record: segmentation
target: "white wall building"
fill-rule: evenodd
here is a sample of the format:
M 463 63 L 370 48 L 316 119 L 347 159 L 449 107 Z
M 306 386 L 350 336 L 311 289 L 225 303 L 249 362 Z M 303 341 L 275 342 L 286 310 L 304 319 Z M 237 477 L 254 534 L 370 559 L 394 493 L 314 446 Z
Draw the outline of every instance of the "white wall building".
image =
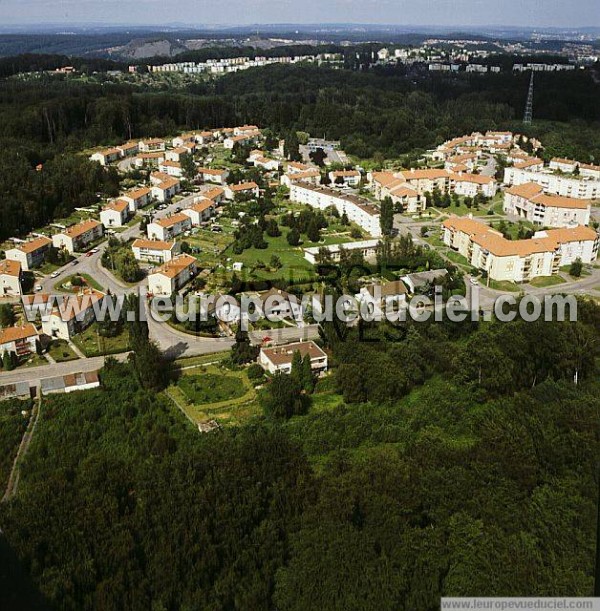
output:
M 192 222 L 189 216 L 181 212 L 165 218 L 152 222 L 147 225 L 147 232 L 148 238 L 163 241 L 168 241 L 192 228 Z
M 317 187 L 306 183 L 302 182 L 292 184 L 290 191 L 290 200 L 305 204 L 317 209 L 324 210 L 331 206 L 335 207 L 340 215 L 345 214 L 350 221 L 358 225 L 373 237 L 381 237 L 380 215 L 379 210 L 367 200 L 356 196 L 342 193 L 338 191 L 321 186 Z
M 543 193 L 542 187 L 536 183 L 524 183 L 526 184 L 511 187 L 505 191 L 503 209 L 505 213 L 513 215 L 539 225 L 558 228 L 589 224 L 591 215 L 591 201 Z
M 148 287 L 151 294 L 156 296 L 163 295 L 170 295 L 179 290 L 197 274 L 197 260 L 192 256 L 185 254 L 180 254 L 153 271 L 148 277 Z
M 139 261 L 145 261 L 155 263 L 163 263 L 169 261 L 180 252 L 180 246 L 178 242 L 172 241 L 151 240 L 139 238 L 132 243 L 132 249 L 135 259 Z
M 21 265 L 22 271 L 29 271 L 34 268 L 39 266 L 44 262 L 46 253 L 52 244 L 52 239 L 41 236 L 31 240 L 24 242 L 13 248 L 6 250 L 5 255 L 7 260 L 18 261 Z

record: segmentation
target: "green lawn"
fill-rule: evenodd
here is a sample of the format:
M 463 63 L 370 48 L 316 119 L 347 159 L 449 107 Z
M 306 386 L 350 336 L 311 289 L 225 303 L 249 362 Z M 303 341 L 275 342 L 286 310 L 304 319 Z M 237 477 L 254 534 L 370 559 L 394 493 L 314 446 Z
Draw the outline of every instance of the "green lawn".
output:
M 186 414 L 190 419 L 197 423 L 213 419 L 224 425 L 238 425 L 244 421 L 260 413 L 260 408 L 256 402 L 256 393 L 245 372 L 246 371 L 231 371 L 215 365 L 207 365 L 184 371 L 178 381 L 167 389 L 166 393 Z
M 245 394 L 245 389 L 239 382 L 238 378 L 231 376 L 223 376 L 219 374 L 203 373 L 197 375 L 186 375 L 182 376 L 178 383 L 178 386 L 184 394 L 189 402 L 198 405 L 217 403 L 228 401 L 239 398 Z
M 454 263 L 461 265 L 467 266 L 471 267 L 467 259 L 459 253 L 453 250 L 449 250 L 448 252 L 444 253 L 447 258 Z
M 119 335 L 115 337 L 101 337 L 97 332 L 97 324 L 94 323 L 83 332 L 73 337 L 73 343 L 88 357 L 115 354 L 126 352 L 130 349 L 128 332 L 125 330 Z
M 75 360 L 79 358 L 65 340 L 54 340 L 50 345 L 48 352 L 49 356 L 53 358 L 57 362 L 63 362 Z
M 535 278 L 529 283 L 533 286 L 541 288 L 554 286 L 563 284 L 566 282 L 562 277 L 554 275 L 556 276 L 547 276 Z
M 487 215 L 487 208 L 480 207 L 479 209 L 473 208 L 475 207 L 468 208 L 465 204 L 461 202 L 459 206 L 452 205 L 446 208 L 431 208 L 440 214 L 451 216 L 452 215 L 461 216 L 465 216 L 471 214 L 474 216 L 483 216 Z
M 231 351 L 224 351 L 218 353 L 178 359 L 175 362 L 176 366 L 183 368 L 201 365 L 205 365 L 209 363 L 214 363 L 218 361 L 221 361 L 229 357 Z
M 265 240 L 269 247 L 265 249 L 259 249 L 251 248 L 238 255 L 230 248 L 225 251 L 225 256 L 231 258 L 233 262 L 242 262 L 244 266 L 244 272 L 260 279 L 272 279 L 284 277 L 288 279 L 308 279 L 313 277 L 313 266 L 304 257 L 304 248 L 339 243 L 346 243 L 352 241 L 348 236 L 324 236 L 323 240 L 317 244 L 311 242 L 305 238 L 305 243 L 295 247 L 289 245 L 286 238 L 287 229 L 283 228 L 282 235 L 278 237 L 272 237 L 265 235 Z M 282 264 L 282 268 L 278 270 L 267 269 L 272 255 L 278 256 Z M 257 262 L 261 262 L 268 266 L 264 270 L 256 267 Z
M 489 288 L 499 291 L 512 292 L 521 292 L 521 287 L 515 283 L 510 281 L 496 281 L 489 279 Z M 485 284 L 485 281 L 482 282 Z

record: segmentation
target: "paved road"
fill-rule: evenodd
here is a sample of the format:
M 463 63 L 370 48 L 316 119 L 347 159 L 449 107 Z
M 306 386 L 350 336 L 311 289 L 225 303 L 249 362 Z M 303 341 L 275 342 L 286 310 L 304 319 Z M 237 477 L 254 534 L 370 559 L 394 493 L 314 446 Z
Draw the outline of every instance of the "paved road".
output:
M 0 373 L 0 385 L 13 384 L 19 382 L 29 382 L 35 386 L 39 385 L 39 380 L 51 377 L 81 372 L 86 372 L 95 371 L 101 368 L 104 364 L 105 357 L 94 357 L 73 361 L 44 365 L 38 367 L 24 368 L 17 369 L 13 371 Z M 117 355 L 114 357 L 122 361 L 127 358 L 127 354 Z

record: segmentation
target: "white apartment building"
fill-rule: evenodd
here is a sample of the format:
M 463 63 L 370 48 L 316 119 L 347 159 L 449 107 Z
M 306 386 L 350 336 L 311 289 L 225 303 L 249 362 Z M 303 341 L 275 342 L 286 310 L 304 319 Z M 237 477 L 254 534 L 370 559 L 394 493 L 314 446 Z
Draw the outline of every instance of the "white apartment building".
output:
M 93 305 L 104 300 L 105 294 L 93 289 L 84 289 L 80 294 L 66 296 L 55 306 L 50 314 L 42 317 L 42 332 L 53 338 L 67 340 L 89 327 L 96 319 Z
M 38 267 L 44 262 L 46 253 L 52 244 L 52 239 L 41 236 L 25 242 L 24 242 L 13 248 L 6 250 L 5 255 L 7 260 L 18 261 L 21 265 L 22 271 L 29 271 L 34 268 Z
M 591 201 L 543 193 L 542 187 L 536 183 L 524 183 L 526 184 L 511 187 L 505 191 L 503 209 L 505 213 L 514 215 L 539 225 L 558 228 L 589 224 L 591 215 Z
M 178 242 L 172 241 L 153 240 L 138 238 L 132 244 L 132 249 L 135 259 L 139 261 L 143 261 L 155 263 L 164 263 L 170 260 L 180 252 L 180 246 Z
M 463 173 L 461 172 L 452 176 L 451 180 L 454 186 L 454 193 L 464 196 L 470 197 L 474 197 L 479 194 L 489 198 L 494 197 L 497 191 L 497 185 L 495 180 L 491 177 L 475 174 Z
M 0 297 L 5 296 L 16 296 L 22 294 L 21 280 L 22 276 L 22 270 L 20 262 L 12 260 L 4 260 L 0 262 Z
M 150 201 L 151 197 L 151 189 L 147 187 L 142 187 L 128 191 L 120 197 L 120 199 L 129 203 L 129 211 L 133 213 L 147 205 Z
M 149 239 L 168 241 L 192 228 L 192 222 L 189 216 L 181 212 L 153 222 L 147 225 L 147 234 Z
M 507 167 L 504 172 L 504 183 L 513 186 L 534 182 L 542 186 L 545 192 L 571 198 L 592 200 L 600 198 L 600 181 L 589 177 L 574 177 L 571 175 L 557 174 L 547 169 L 539 171 L 515 167 Z
M 359 187 L 361 180 L 361 173 L 357 170 L 343 170 L 341 171 L 331 171 L 328 175 L 330 180 L 332 184 L 336 185 L 341 184 L 345 186 L 352 187 Z
M 178 179 L 161 172 L 152 173 L 150 179 L 152 184 L 151 191 L 152 196 L 158 201 L 162 203 L 170 201 L 179 191 L 180 187 L 180 183 Z
M 321 172 L 316 169 L 310 169 L 303 171 L 291 171 L 288 167 L 288 173 L 281 176 L 280 183 L 290 189 L 293 183 L 303 182 L 318 186 L 321 182 Z
M 333 262 L 339 261 L 343 252 L 359 252 L 365 260 L 374 260 L 381 240 L 364 240 L 362 241 L 350 242 L 317 247 L 311 247 L 304 249 L 304 258 L 312 264 L 316 264 L 320 253 L 321 249 L 325 249 Z
M 126 224 L 129 214 L 129 203 L 124 200 L 116 200 L 103 209 L 100 214 L 100 221 L 106 228 L 113 227 L 121 227 Z
M 180 162 L 177 161 L 166 160 L 159 164 L 159 172 L 166 174 L 169 176 L 177 178 L 182 178 L 184 173 Z
M 153 139 L 143 140 L 139 142 L 138 146 L 140 152 L 145 153 L 160 152 L 166 150 L 166 144 L 164 140 L 155 138 Z
M 68 228 L 63 232 L 56 234 L 52 237 L 54 247 L 67 250 L 70 254 L 83 250 L 87 246 L 96 240 L 102 237 L 104 233 L 104 226 L 100 222 L 90 219 L 81 222 Z
M 197 274 L 197 262 L 195 258 L 186 254 L 180 254 L 165 263 L 160 267 L 154 270 L 148 277 L 148 282 L 149 292 L 154 296 L 163 295 L 169 296 L 179 290 Z
M 202 198 L 189 208 L 182 210 L 182 214 L 183 214 L 189 217 L 193 226 L 196 227 L 200 225 L 211 218 L 214 214 L 216 206 L 214 202 L 210 199 Z
M 467 259 L 472 266 L 485 271 L 491 279 L 498 281 L 527 282 L 537 277 L 548 276 L 557 273 L 561 266 L 571 264 L 578 256 L 585 264 L 596 260 L 598 253 L 598 235 L 594 230 L 581 226 L 571 228 L 550 230 L 536 233 L 533 238 L 524 240 L 508 240 L 501 234 L 483 223 L 462 217 L 452 217 L 443 222 L 443 240 L 446 245 L 456 250 Z
M 324 210 L 331 206 L 335 207 L 340 215 L 345 214 L 351 222 L 355 223 L 372 236 L 381 237 L 380 215 L 379 210 L 367 200 L 354 195 L 345 194 L 338 191 L 321 186 L 315 186 L 302 182 L 292 184 L 290 191 L 290 200 L 305 204 L 317 209 Z
M 210 182 L 222 185 L 224 185 L 229 175 L 229 170 L 225 169 L 220 169 L 206 168 L 202 167 L 198 169 L 198 173 L 202 180 L 206 182 Z

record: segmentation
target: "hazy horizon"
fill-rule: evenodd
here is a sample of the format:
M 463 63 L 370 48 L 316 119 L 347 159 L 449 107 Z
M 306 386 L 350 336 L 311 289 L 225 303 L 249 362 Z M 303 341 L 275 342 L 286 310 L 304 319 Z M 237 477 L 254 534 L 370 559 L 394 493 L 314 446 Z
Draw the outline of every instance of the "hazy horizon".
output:
M 206 0 L 201 3 L 190 0 L 177 0 L 168 3 L 163 0 L 30 0 L 0 0 L 0 22 L 7 27 L 52 26 L 162 27 L 187 27 L 191 29 L 214 26 L 229 27 L 259 25 L 361 25 L 399 27 L 463 28 L 482 27 L 563 28 L 587 28 L 600 26 L 600 5 L 597 0 L 577 0 L 567 3 L 562 0 L 503 0 L 492 4 L 479 0 L 334 0 L 326 4 L 315 0 L 306 0 L 300 7 L 289 0 L 274 2 L 270 0 Z

